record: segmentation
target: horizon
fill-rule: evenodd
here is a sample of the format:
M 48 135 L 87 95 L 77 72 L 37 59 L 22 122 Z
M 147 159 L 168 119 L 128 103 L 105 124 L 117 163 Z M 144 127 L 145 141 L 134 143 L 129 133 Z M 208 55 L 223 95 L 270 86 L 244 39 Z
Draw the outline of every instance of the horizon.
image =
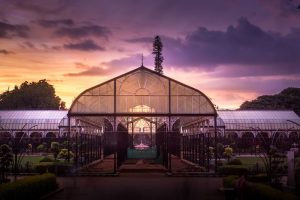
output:
M 87 3 L 80 0 L 73 1 L 63 0 L 44 1 L 30 0 L 25 2 L 20 0 L 10 1 L 0 0 L 1 5 L 0 12 L 0 40 L 2 44 L 0 48 L 0 93 L 25 81 L 31 82 L 45 79 L 56 88 L 56 93 L 66 104 L 68 109 L 72 102 L 80 93 L 89 88 L 127 72 L 140 66 L 142 53 L 144 57 L 144 67 L 154 70 L 154 59 L 152 53 L 152 43 L 155 36 L 160 35 L 164 46 L 162 52 L 165 59 L 163 63 L 164 75 L 195 88 L 206 94 L 219 109 L 237 109 L 243 102 L 254 99 L 258 96 L 276 94 L 289 87 L 300 87 L 300 46 L 295 45 L 300 42 L 300 27 L 299 20 L 300 10 L 296 8 L 300 1 L 277 0 L 273 1 L 239 1 L 235 0 L 203 2 L 194 1 L 186 2 L 165 0 L 158 2 L 139 1 L 127 0 L 117 4 L 110 1 L 91 1 Z

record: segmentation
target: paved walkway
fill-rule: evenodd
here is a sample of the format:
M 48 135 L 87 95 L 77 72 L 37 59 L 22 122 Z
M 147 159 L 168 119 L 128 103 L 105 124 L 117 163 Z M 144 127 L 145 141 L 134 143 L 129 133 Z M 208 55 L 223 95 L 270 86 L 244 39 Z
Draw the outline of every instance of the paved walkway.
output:
M 168 200 L 213 199 L 224 199 L 224 194 L 217 190 L 222 186 L 222 179 L 213 177 L 188 177 L 190 178 L 182 177 L 167 177 L 159 172 L 158 174 L 152 173 L 142 174 L 136 173 L 132 174 L 127 173 L 119 175 L 121 177 L 80 177 L 58 178 L 59 183 L 64 187 L 63 191 L 50 198 L 52 200 L 86 200 L 84 199 L 93 200 L 115 200 L 136 200 L 134 199 L 143 200 L 159 200 L 161 199 Z

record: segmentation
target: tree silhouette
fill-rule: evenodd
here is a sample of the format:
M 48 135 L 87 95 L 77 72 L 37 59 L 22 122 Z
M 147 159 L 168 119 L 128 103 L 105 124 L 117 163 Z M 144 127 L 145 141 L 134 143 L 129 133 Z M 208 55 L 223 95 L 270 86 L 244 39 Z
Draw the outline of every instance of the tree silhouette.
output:
M 19 86 L 15 86 L 14 90 L 8 91 L 10 90 L 6 91 L 0 95 L 0 110 L 7 109 L 7 110 L 16 109 L 18 110 L 23 109 L 25 110 L 30 109 L 51 109 L 49 110 L 57 109 L 65 109 L 65 102 L 61 101 L 60 97 L 56 96 L 54 87 L 45 80 L 41 80 L 37 82 L 33 82 L 29 83 L 26 81 Z
M 162 63 L 164 59 L 162 55 L 162 53 L 163 45 L 159 36 L 156 36 L 153 43 L 153 50 L 152 55 L 153 53 L 155 57 L 154 58 L 154 62 L 155 66 L 154 70 L 159 73 L 162 74 L 163 74 L 163 68 Z

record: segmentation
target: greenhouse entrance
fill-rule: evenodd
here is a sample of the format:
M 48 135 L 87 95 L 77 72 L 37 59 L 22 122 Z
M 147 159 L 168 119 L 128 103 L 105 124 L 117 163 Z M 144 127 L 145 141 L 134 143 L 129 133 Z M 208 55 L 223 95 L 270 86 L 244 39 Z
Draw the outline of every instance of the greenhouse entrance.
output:
M 134 160 L 142 160 L 160 165 L 170 172 L 174 170 L 172 163 L 174 159 L 189 161 L 196 165 L 205 167 L 209 169 L 209 160 L 211 156 L 208 150 L 210 146 L 216 145 L 216 110 L 208 97 L 198 90 L 142 66 L 136 69 L 82 92 L 74 101 L 68 114 L 69 143 L 77 145 L 69 145 L 69 152 L 74 153 L 74 162 L 78 167 L 96 165 L 100 168 L 110 167 L 111 172 L 115 173 L 120 170 L 121 166 Z

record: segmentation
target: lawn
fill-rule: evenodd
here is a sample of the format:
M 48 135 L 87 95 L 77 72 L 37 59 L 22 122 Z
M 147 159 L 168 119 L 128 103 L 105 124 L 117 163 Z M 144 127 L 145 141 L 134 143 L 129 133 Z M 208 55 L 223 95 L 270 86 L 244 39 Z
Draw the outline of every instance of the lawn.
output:
M 257 162 L 259 166 L 263 166 L 264 165 L 263 160 L 259 157 L 241 157 L 237 156 L 236 158 L 237 158 L 245 165 L 251 167 L 256 165 Z
M 39 164 L 40 160 L 46 156 L 36 155 L 25 155 L 23 158 L 21 165 L 24 166 L 26 166 L 24 165 L 28 162 L 33 166 Z M 52 155 L 48 155 L 48 157 L 52 157 L 53 159 L 53 156 Z

